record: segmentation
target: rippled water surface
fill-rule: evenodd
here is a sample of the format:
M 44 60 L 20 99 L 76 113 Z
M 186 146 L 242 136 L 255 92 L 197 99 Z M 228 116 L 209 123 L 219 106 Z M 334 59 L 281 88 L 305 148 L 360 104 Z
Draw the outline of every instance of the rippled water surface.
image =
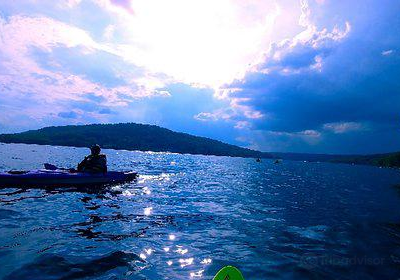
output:
M 23 190 L 16 188 L 0 189 L 0 277 L 7 279 L 210 279 L 224 265 L 236 265 L 243 273 L 246 280 L 257 279 L 397 279 L 400 273 L 400 191 L 396 185 L 400 184 L 400 171 L 373 167 L 322 163 L 284 162 L 275 165 L 270 159 L 259 163 L 251 159 L 105 150 L 111 170 L 137 170 L 140 175 L 136 182 L 103 189 L 39 189 Z M 65 167 L 72 167 L 87 153 L 88 149 L 27 145 L 0 145 L 0 170 L 41 168 L 44 161 Z

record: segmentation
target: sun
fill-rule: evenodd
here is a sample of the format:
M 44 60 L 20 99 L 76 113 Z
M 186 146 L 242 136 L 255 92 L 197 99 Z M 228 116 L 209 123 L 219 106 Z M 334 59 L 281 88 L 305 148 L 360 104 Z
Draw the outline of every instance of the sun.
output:
M 216 88 L 231 81 L 239 76 L 267 50 L 272 40 L 274 23 L 280 12 L 279 6 L 273 1 L 195 0 L 191 1 L 183 0 L 139 0 L 130 2 L 133 13 L 120 18 L 119 27 L 123 29 L 124 43 L 119 48 L 125 58 L 153 72 L 163 73 L 179 81 L 191 84 L 197 84 Z

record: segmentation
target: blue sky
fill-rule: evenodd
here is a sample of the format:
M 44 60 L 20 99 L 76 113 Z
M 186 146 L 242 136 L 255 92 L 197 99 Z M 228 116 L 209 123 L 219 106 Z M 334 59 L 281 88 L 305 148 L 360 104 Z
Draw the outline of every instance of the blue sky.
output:
M 0 1 L 0 132 L 16 132 L 53 125 L 130 122 L 149 123 L 264 151 L 279 151 L 325 153 L 376 153 L 400 150 L 400 1 L 274 0 L 191 0 L 76 0 L 54 1 L 18 0 L 20 1 Z

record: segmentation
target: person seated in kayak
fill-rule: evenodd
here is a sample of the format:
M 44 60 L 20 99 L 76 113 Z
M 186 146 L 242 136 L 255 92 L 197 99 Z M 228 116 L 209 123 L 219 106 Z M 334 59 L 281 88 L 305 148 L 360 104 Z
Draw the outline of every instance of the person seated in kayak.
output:
M 77 172 L 100 173 L 106 173 L 107 171 L 107 162 L 106 155 L 102 154 L 100 154 L 101 150 L 100 146 L 96 144 L 90 148 L 91 150 L 91 155 L 85 157 L 83 161 L 78 164 Z

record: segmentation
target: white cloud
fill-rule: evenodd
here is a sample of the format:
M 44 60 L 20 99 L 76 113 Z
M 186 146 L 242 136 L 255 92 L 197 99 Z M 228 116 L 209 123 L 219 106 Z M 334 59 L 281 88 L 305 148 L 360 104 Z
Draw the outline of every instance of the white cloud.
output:
M 307 0 L 300 0 L 301 11 L 298 24 L 304 29 L 290 39 L 284 39 L 279 42 L 271 44 L 267 52 L 259 63 L 247 68 L 249 76 L 260 73 L 264 75 L 268 75 L 272 73 L 278 73 L 283 76 L 297 75 L 305 71 L 311 71 L 322 72 L 324 64 L 324 50 L 331 49 L 348 36 L 351 31 L 351 25 L 347 20 L 342 28 L 335 26 L 329 32 L 326 28 L 318 29 L 316 25 L 311 19 L 312 12 Z M 266 120 L 270 117 L 267 112 L 264 112 L 254 109 L 254 106 L 246 104 L 254 104 L 252 97 L 249 93 L 244 97 L 240 97 L 242 91 L 250 92 L 251 90 L 240 88 L 240 83 L 245 81 L 246 77 L 236 81 L 231 88 L 227 85 L 219 90 L 216 95 L 220 98 L 224 98 L 230 100 L 230 104 L 236 119 L 241 118 L 249 121 L 262 119 Z M 291 54 L 298 57 L 305 56 L 305 61 L 299 60 L 290 61 Z M 310 133 L 307 137 L 313 137 Z M 300 136 L 306 134 L 296 134 Z M 315 134 L 314 137 L 321 136 Z M 285 61 L 288 57 L 289 61 Z M 307 56 L 310 56 L 309 60 Z
M 312 137 L 320 137 L 321 135 L 321 133 L 315 130 L 305 130 L 300 132 L 299 131 L 298 135 L 302 135 Z
M 278 72 L 282 75 L 294 75 L 298 74 L 302 71 L 307 71 L 311 70 L 319 72 L 323 71 L 324 56 L 319 54 L 319 50 L 331 47 L 346 37 L 347 37 L 351 29 L 350 23 L 345 22 L 344 27 L 341 29 L 336 26 L 330 31 L 326 29 L 318 30 L 316 26 L 311 20 L 311 11 L 307 1 L 301 0 L 301 12 L 298 24 L 303 27 L 303 30 L 291 39 L 286 39 L 271 45 L 268 51 L 260 63 L 247 68 L 249 74 L 260 73 L 267 75 L 273 72 Z M 271 116 L 266 112 L 259 111 L 249 104 L 253 104 L 252 96 L 248 94 L 244 97 L 240 97 L 242 91 L 249 91 L 240 88 L 240 84 L 243 80 L 239 79 L 231 88 L 229 84 L 219 88 L 216 92 L 215 97 L 229 100 L 231 110 L 225 115 L 224 120 L 246 121 L 263 120 L 267 121 Z M 310 49 L 316 53 L 309 62 L 296 68 L 291 66 L 289 62 L 288 66 L 281 62 L 287 57 L 296 52 L 306 51 L 307 56 Z M 320 138 L 319 132 L 306 130 L 292 135 L 293 136 L 311 138 Z M 201 115 L 202 120 L 215 120 L 220 119 L 219 114 L 213 113 L 202 113 L 208 115 Z
M 231 98 L 231 102 L 230 104 L 235 116 L 242 115 L 248 119 L 260 119 L 265 117 L 265 115 L 259 111 L 254 109 L 250 106 L 242 104 L 250 100 L 249 98 Z
M 113 38 L 115 30 L 115 25 L 111 24 L 107 26 L 104 31 L 103 36 L 106 41 L 111 41 Z
M 323 128 L 326 130 L 331 131 L 336 134 L 340 134 L 349 132 L 354 131 L 358 131 L 366 129 L 366 128 L 363 124 L 355 122 L 337 122 L 335 123 L 328 123 L 323 125 Z
M 394 53 L 394 50 L 390 49 L 391 50 L 386 50 L 381 52 L 381 55 L 384 56 L 388 56 Z
M 228 120 L 232 117 L 233 113 L 230 109 L 221 109 L 213 112 L 202 112 L 194 116 L 194 119 L 201 121 L 213 121 L 224 120 Z
M 69 8 L 73 8 L 77 6 L 81 3 L 82 0 L 66 0 L 66 3 Z
M 106 87 L 99 83 L 92 82 L 81 76 L 61 70 L 57 71 L 44 69 L 31 56 L 31 48 L 36 48 L 48 53 L 52 52 L 53 48 L 61 46 L 68 48 L 79 47 L 83 54 L 99 51 L 109 51 L 107 47 L 96 42 L 83 30 L 46 17 L 12 16 L 7 22 L 0 17 L 0 52 L 1 60 L 0 81 L 3 94 L 9 95 L 10 99 L 29 94 L 32 99 L 50 103 L 59 100 L 84 100 L 88 92 L 104 97 L 106 105 L 115 106 L 126 105 L 130 98 L 140 98 L 158 95 L 164 96 L 169 95 L 164 91 L 160 91 L 145 82 L 141 82 L 139 77 L 132 77 L 131 85 L 112 87 Z M 152 85 L 161 86 L 162 82 L 158 81 Z M 151 74 L 145 73 L 148 77 L 147 81 L 151 81 Z
M 301 0 L 301 13 L 298 24 L 304 28 L 301 32 L 296 35 L 291 39 L 285 39 L 279 42 L 272 44 L 260 63 L 252 67 L 250 71 L 268 74 L 274 70 L 278 70 L 285 74 L 295 74 L 299 73 L 300 69 L 291 69 L 280 65 L 283 59 L 302 48 L 310 48 L 316 50 L 320 50 L 327 47 L 331 47 L 348 36 L 351 31 L 351 25 L 347 20 L 344 24 L 343 29 L 336 26 L 330 31 L 325 28 L 318 30 L 317 26 L 311 20 L 311 11 L 307 0 Z M 312 69 L 317 71 L 321 71 L 323 67 L 323 57 L 318 55 L 314 57 L 314 64 L 309 65 L 305 70 Z
M 234 127 L 234 128 L 239 129 L 247 129 L 251 127 L 251 123 L 247 121 L 238 121 Z

